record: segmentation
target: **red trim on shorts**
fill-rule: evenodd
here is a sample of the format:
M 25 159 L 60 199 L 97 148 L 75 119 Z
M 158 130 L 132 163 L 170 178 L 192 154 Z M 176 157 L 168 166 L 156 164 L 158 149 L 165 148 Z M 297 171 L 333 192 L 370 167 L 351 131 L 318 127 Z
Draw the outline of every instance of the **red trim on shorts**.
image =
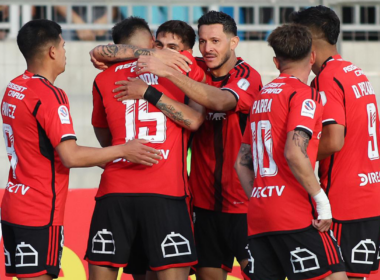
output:
M 40 272 L 28 274 L 14 274 L 6 273 L 6 276 L 10 277 L 25 278 L 29 278 L 36 277 L 47 274 L 47 270 L 45 270 Z
M 190 266 L 190 267 L 197 264 L 198 262 L 199 261 L 195 261 L 193 262 L 185 263 L 181 263 L 173 264 L 157 267 L 151 267 L 150 265 L 150 269 L 154 271 L 159 271 L 171 268 L 185 267 Z
M 337 242 L 340 247 L 341 242 L 341 238 L 342 224 L 338 224 L 339 230 L 338 228 L 338 233 Z
M 305 279 L 306 280 L 317 280 L 322 279 L 332 274 L 332 271 L 329 271 L 324 274 L 316 277 Z
M 53 266 L 54 264 L 56 245 L 56 234 L 54 226 L 52 226 L 52 237 L 53 235 L 52 244 L 52 255 L 50 260 L 50 264 L 49 265 Z
M 101 266 L 109 266 L 118 268 L 122 267 L 126 267 L 128 264 L 129 263 L 123 264 L 118 264 L 106 261 L 92 261 L 87 258 L 84 259 L 89 263 L 89 264 Z
M 326 232 L 325 231 L 326 237 L 331 246 L 331 249 L 335 257 L 335 263 L 339 263 L 339 260 L 338 255 L 336 251 L 336 249 L 333 243 L 330 235 Z
M 54 266 L 58 265 L 57 264 L 58 259 L 59 243 L 59 226 L 55 226 L 56 232 L 55 237 L 56 235 L 56 242 L 55 240 L 56 245 L 55 247 L 54 262 Z
M 52 234 L 51 232 L 52 228 L 50 226 L 49 229 L 49 240 L 48 247 L 47 260 L 46 265 L 50 265 L 50 256 L 51 252 L 52 240 L 51 242 L 52 238 Z
M 249 276 L 245 274 L 243 270 L 241 270 L 241 273 L 244 279 L 247 280 L 251 280 Z
M 222 264 L 221 267 L 222 269 L 228 272 L 231 272 L 232 270 L 233 269 L 227 266 Z
M 322 232 L 319 232 L 320 235 L 324 246 L 326 255 L 328 260 L 328 264 L 331 265 L 332 263 L 331 257 L 333 256 L 330 256 L 330 249 L 325 239 L 326 238 Z
M 356 277 L 367 277 L 371 275 L 369 274 L 376 274 L 380 271 L 378 269 L 376 270 L 370 271 L 370 273 L 366 274 L 357 273 L 347 272 L 346 273 L 347 276 Z
M 197 269 L 195 266 L 191 266 L 191 270 L 195 271 L 193 272 L 196 273 Z

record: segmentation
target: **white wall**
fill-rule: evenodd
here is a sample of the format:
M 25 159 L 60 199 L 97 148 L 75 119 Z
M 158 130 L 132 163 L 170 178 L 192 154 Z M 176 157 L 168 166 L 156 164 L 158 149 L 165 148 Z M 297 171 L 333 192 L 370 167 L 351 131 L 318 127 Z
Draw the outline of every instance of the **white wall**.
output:
M 71 112 L 74 122 L 74 126 L 78 139 L 78 144 L 82 145 L 99 146 L 94 135 L 91 124 L 92 100 L 91 89 L 92 91 L 92 82 L 99 71 L 93 68 L 88 54 L 89 50 L 96 46 L 97 42 L 66 42 L 67 56 L 67 64 L 65 73 L 59 76 L 55 85 L 65 90 L 70 99 Z M 367 74 L 377 93 L 380 94 L 380 67 L 377 65 L 380 60 L 380 43 L 367 43 L 369 42 L 357 43 L 350 42 L 342 44 L 342 55 L 345 59 L 350 60 L 361 67 Z M 245 60 L 261 74 L 264 84 L 269 82 L 277 76 L 277 72 L 272 62 L 273 52 L 266 42 L 241 42 L 236 53 Z M 0 92 L 3 93 L 9 81 L 20 74 L 25 70 L 26 65 L 22 56 L 19 52 L 15 41 L 0 42 Z M 72 169 L 70 180 L 70 188 L 94 188 L 98 186 L 101 173 L 101 168 Z M 3 138 L 0 136 L 0 188 L 5 188 L 9 169 L 8 159 L 5 151 Z M 197 50 L 194 55 L 200 55 Z

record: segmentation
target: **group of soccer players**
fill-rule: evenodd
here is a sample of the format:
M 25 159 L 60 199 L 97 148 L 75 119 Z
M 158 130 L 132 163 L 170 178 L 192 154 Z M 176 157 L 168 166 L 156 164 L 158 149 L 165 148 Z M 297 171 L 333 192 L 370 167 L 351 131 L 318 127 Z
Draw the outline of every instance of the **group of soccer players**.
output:
M 90 280 L 116 279 L 119 267 L 136 279 L 187 279 L 191 267 L 200 280 L 226 279 L 236 256 L 245 279 L 333 279 L 362 278 L 377 272 L 379 263 L 380 209 L 378 132 L 379 121 L 374 90 L 361 69 L 340 57 L 336 48 L 340 27 L 339 18 L 328 8 L 318 5 L 292 14 L 292 24 L 277 27 L 267 39 L 275 54 L 273 61 L 281 75 L 264 87 L 258 72 L 235 54 L 239 42 L 235 20 L 222 12 L 210 11 L 198 20 L 199 46 L 202 58 L 191 56 L 196 36 L 194 30 L 183 21 L 169 21 L 158 27 L 155 40 L 148 25 L 142 18 L 130 17 L 115 25 L 111 32 L 115 45 L 98 46 L 90 52 L 94 66 L 104 70 L 94 80 L 92 125 L 102 149 L 77 146 L 66 93 L 54 85 L 55 78 L 65 70 L 65 51 L 60 26 L 48 20 L 35 20 L 23 25 L 16 41 L 27 62 L 27 71 L 9 83 L 2 102 L 3 131 L 11 167 L 2 206 L 2 221 L 6 274 L 23 279 L 50 279 L 58 277 L 63 245 L 63 214 L 68 185 L 69 168 L 98 165 L 104 168 L 96 199 L 85 258 L 88 262 Z M 192 145 L 191 173 L 188 180 L 186 162 L 187 148 Z M 317 75 L 310 88 L 306 83 L 311 70 Z M 315 161 L 319 161 L 320 184 L 314 174 Z M 25 249 L 36 253 L 34 258 L 21 256 Z

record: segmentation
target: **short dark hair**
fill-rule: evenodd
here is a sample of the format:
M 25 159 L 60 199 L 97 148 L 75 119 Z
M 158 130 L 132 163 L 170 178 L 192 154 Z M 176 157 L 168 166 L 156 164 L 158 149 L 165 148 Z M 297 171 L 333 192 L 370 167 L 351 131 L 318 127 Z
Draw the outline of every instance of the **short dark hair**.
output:
M 307 27 L 300 25 L 293 24 L 289 24 L 278 27 L 272 32 L 268 38 L 268 43 L 273 49 L 276 55 L 279 59 L 295 61 L 301 60 L 307 56 L 311 52 L 312 42 L 312 36 L 310 32 Z
M 203 25 L 222 24 L 224 33 L 229 33 L 235 35 L 233 36 L 237 36 L 237 28 L 235 20 L 232 17 L 225 13 L 221 12 L 214 11 L 210 11 L 201 17 L 200 17 L 198 21 L 198 30 Z
M 293 12 L 290 16 L 290 20 L 295 23 L 307 26 L 311 31 L 317 35 L 323 36 L 331 45 L 336 45 L 340 31 L 340 21 L 338 17 L 335 12 L 331 9 L 325 6 L 319 5 L 320 6 L 311 7 L 301 11 Z
M 148 23 L 143 19 L 138 17 L 131 16 L 116 24 L 112 29 L 112 37 L 115 44 L 120 44 L 129 40 L 137 30 L 146 30 L 151 33 Z
M 38 19 L 27 22 L 19 31 L 17 38 L 17 43 L 20 50 L 26 60 L 28 61 L 32 59 L 41 52 L 41 49 L 49 43 L 57 45 L 61 41 L 59 36 L 62 32 L 60 25 L 53 21 L 48 20 L 44 19 Z
M 178 36 L 181 40 L 183 44 L 192 49 L 195 43 L 196 34 L 195 33 L 194 29 L 189 25 L 186 22 L 178 20 L 170 20 L 160 25 L 156 32 L 156 37 L 157 37 L 159 33 L 171 33 Z

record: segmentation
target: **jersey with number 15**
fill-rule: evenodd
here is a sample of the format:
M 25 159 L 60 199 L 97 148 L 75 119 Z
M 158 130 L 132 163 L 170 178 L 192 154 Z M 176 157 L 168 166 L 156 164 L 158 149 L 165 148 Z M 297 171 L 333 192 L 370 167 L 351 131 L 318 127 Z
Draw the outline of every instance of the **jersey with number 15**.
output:
M 310 139 L 307 149 L 307 155 L 313 167 L 316 161 L 319 139 L 322 126 L 321 122 L 323 109 L 321 96 L 316 91 L 292 76 L 281 74 L 278 78 L 263 87 L 259 94 L 259 98 L 253 104 L 242 143 L 251 144 L 255 177 L 252 194 L 249 202 L 248 215 L 248 235 L 253 236 L 300 230 L 309 227 L 313 218 L 313 206 L 310 202 L 308 193 L 297 180 L 290 169 L 284 155 L 287 133 L 296 130 L 302 131 L 309 135 Z
M 343 60 L 338 54 L 327 60 L 323 65 L 320 72 L 312 84 L 317 90 L 324 93 L 327 99 L 323 115 L 323 126 L 338 124 L 345 127 L 345 133 L 344 146 L 340 151 L 321 161 L 319 169 L 322 186 L 325 190 L 329 198 L 334 219 L 342 221 L 380 217 L 380 168 L 379 145 L 379 119 L 375 92 L 362 69 L 348 61 Z
M 181 103 L 186 103 L 185 94 L 166 78 L 161 78 L 151 73 L 145 73 L 137 76 L 135 72 L 137 60 L 115 64 L 97 76 L 94 83 L 93 93 L 94 109 L 92 117 L 92 123 L 94 127 L 109 128 L 112 135 L 112 145 L 122 144 L 132 139 L 145 139 L 151 142 L 147 145 L 159 150 L 163 158 L 158 164 L 151 167 L 136 164 L 120 159 L 108 164 L 105 168 L 96 198 L 111 194 L 130 195 L 157 195 L 173 197 L 184 197 L 187 193 L 188 188 L 186 163 L 187 151 L 188 132 L 168 118 L 156 107 L 143 99 L 137 100 L 128 100 L 120 102 L 115 99 L 112 90 L 117 87 L 115 81 L 125 80 L 129 77 L 134 78 L 138 77 L 167 96 Z M 199 81 L 203 81 L 204 75 L 203 70 L 197 66 L 194 58 L 187 52 L 182 53 L 193 60 L 192 69 L 189 73 L 189 77 Z

